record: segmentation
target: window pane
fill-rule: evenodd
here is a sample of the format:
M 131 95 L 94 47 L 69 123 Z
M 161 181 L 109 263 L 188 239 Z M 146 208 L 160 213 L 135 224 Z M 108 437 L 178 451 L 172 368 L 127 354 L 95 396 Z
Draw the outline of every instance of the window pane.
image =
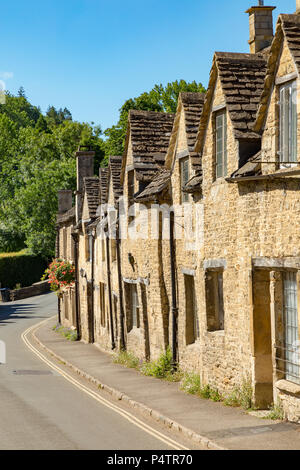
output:
M 137 287 L 135 284 L 131 284 L 131 305 L 132 319 L 132 323 L 133 327 L 138 327 L 138 309 L 139 307 L 138 302 Z
M 218 178 L 224 176 L 226 176 L 227 172 L 227 126 L 226 111 L 223 112 L 216 115 L 216 137 L 215 135 L 216 141 L 216 176 Z
M 283 279 L 284 297 L 284 312 L 285 334 L 285 344 L 286 374 L 286 379 L 296 383 L 300 383 L 299 339 L 298 334 L 298 320 L 297 297 L 297 284 L 296 273 L 292 272 L 286 272 Z
M 287 85 L 285 85 L 280 89 L 279 134 L 279 146 L 280 162 L 289 164 L 291 162 L 297 162 L 297 86 L 296 81 Z
M 185 158 L 180 160 L 181 188 L 182 188 L 186 185 L 189 180 L 190 176 L 189 175 L 189 159 L 187 158 Z M 182 203 L 190 201 L 189 200 L 189 195 L 186 193 L 182 191 L 182 195 L 181 200 L 182 198 Z
M 297 161 L 297 86 L 295 81 L 292 86 L 291 97 L 291 146 L 290 161 Z
M 223 116 L 224 122 L 224 149 L 223 154 L 224 152 L 223 163 L 224 169 L 223 176 L 226 176 L 227 174 L 227 117 L 225 112 Z

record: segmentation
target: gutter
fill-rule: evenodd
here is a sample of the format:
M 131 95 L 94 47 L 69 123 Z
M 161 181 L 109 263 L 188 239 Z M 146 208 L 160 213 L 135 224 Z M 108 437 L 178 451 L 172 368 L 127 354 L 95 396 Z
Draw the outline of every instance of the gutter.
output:
M 120 237 L 119 214 L 119 203 L 117 208 L 118 212 L 116 231 L 116 238 L 117 264 L 118 274 L 119 296 L 120 318 L 120 350 L 126 350 L 125 332 L 124 317 L 123 293 L 122 277 L 121 266 L 121 255 L 120 251 L 121 243 Z
M 81 330 L 79 314 L 79 291 L 78 270 L 78 245 L 79 237 L 78 233 L 74 232 L 71 235 L 73 239 L 74 243 L 75 266 L 75 316 L 77 335 L 79 341 L 81 338 Z
M 109 306 L 111 333 L 111 346 L 112 350 L 114 350 L 116 346 L 115 347 L 114 326 L 113 320 L 112 301 L 112 296 L 111 281 L 110 260 L 110 255 L 109 238 L 108 227 L 107 225 L 105 230 L 106 234 L 106 251 L 107 273 L 108 292 L 109 302 Z M 107 218 L 107 214 L 105 214 L 105 218 Z
M 94 328 L 94 281 L 95 261 L 95 255 L 94 257 L 95 251 L 95 241 L 94 232 L 93 230 L 91 234 L 92 239 L 92 243 L 91 264 L 91 343 L 94 343 L 95 339 Z
M 57 237 L 56 254 L 56 258 L 59 258 L 60 254 L 60 227 L 58 226 L 56 227 L 57 233 Z M 58 297 L 58 324 L 61 324 L 61 300 L 59 296 Z

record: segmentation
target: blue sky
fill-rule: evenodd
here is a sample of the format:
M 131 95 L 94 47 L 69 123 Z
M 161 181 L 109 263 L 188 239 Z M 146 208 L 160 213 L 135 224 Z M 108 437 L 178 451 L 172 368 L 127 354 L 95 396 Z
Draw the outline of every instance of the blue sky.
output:
M 104 129 L 117 121 L 119 109 L 126 99 L 137 96 L 144 91 L 148 91 L 157 83 L 166 83 L 177 79 L 194 80 L 207 84 L 214 51 L 248 52 L 248 16 L 244 13 L 249 6 L 257 4 L 257 0 L 140 0 L 12 0 L 1 4 L 0 27 L 1 44 L 0 63 L 0 79 L 5 79 L 7 89 L 15 93 L 22 84 L 31 103 L 38 105 L 45 111 L 49 104 L 59 107 L 68 107 L 76 120 L 94 122 Z M 291 13 L 295 11 L 296 0 L 276 0 L 272 2 L 264 2 L 277 7 L 274 13 L 274 21 L 280 13 Z

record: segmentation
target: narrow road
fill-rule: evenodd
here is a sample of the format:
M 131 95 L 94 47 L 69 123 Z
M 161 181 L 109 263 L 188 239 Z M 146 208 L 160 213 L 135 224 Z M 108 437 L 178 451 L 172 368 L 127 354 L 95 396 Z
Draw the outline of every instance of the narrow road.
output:
M 6 364 L 0 366 L 0 450 L 21 449 L 47 449 L 86 450 L 93 449 L 116 450 L 175 450 L 161 440 L 133 424 L 114 411 L 98 402 L 68 382 L 59 374 L 45 364 L 27 348 L 21 338 L 21 334 L 29 327 L 54 315 L 57 308 L 57 298 L 51 294 L 6 304 L 0 304 L 0 339 L 6 343 Z

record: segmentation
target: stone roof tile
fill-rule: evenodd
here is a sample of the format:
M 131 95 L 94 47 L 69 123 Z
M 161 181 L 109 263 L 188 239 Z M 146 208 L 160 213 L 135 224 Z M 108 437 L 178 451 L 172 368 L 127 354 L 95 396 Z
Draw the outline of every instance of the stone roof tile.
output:
M 231 178 L 239 178 L 244 177 L 261 175 L 261 151 L 260 151 L 252 157 L 239 169 L 231 175 Z
M 174 115 L 165 113 L 148 111 L 132 110 L 129 113 L 129 129 L 130 131 L 134 166 L 136 170 L 136 179 L 147 182 L 151 181 L 154 175 L 159 169 L 163 167 L 165 161 L 165 157 L 168 147 L 174 120 Z
M 144 202 L 154 200 L 163 190 L 167 188 L 171 178 L 171 171 L 162 168 L 159 172 L 157 172 L 152 181 L 143 191 L 135 196 L 136 202 Z
M 60 214 L 58 214 L 57 219 L 57 223 L 63 225 L 70 222 L 75 221 L 75 207 L 74 205 L 71 209 L 64 213 Z
M 261 137 L 253 131 L 253 127 L 256 117 L 257 107 L 256 103 L 259 103 L 260 97 L 263 89 L 267 63 L 265 57 L 261 54 L 252 54 L 226 53 L 216 52 L 216 63 L 220 80 L 234 131 L 235 137 L 239 139 L 243 138 L 250 139 Z
M 99 200 L 101 204 L 105 204 L 107 203 L 108 195 L 108 168 L 106 167 L 104 168 L 100 168 L 99 171 Z
M 84 191 L 87 197 L 88 208 L 89 212 L 89 217 L 92 218 L 96 217 L 97 210 L 99 205 L 99 178 L 97 177 L 85 177 L 84 180 Z
M 119 198 L 123 195 L 123 188 L 121 185 L 120 180 L 122 164 L 122 156 L 111 156 L 109 159 L 109 165 L 111 176 L 113 189 L 114 197 L 115 202 L 117 202 Z

